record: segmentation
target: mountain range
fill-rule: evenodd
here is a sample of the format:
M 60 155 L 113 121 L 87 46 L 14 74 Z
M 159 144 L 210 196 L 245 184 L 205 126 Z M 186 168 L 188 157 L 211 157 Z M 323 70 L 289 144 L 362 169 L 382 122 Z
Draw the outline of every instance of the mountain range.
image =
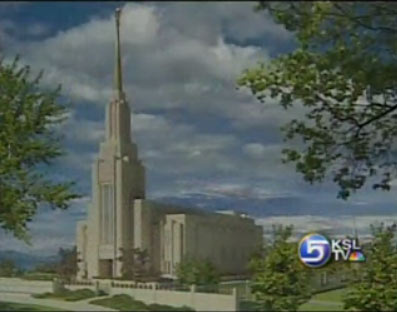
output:
M 34 255 L 17 251 L 9 250 L 0 250 L 0 262 L 4 260 L 13 260 L 18 267 L 23 269 L 28 270 L 32 269 L 39 264 L 53 263 L 59 260 L 59 255 L 43 256 Z

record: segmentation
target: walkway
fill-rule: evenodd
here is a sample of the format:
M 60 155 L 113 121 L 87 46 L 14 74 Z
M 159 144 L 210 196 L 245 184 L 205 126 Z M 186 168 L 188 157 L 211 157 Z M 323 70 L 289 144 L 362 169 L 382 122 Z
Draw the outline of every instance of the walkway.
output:
M 73 302 L 69 302 L 61 300 L 51 299 L 42 299 L 34 298 L 29 294 L 20 293 L 0 292 L 0 301 L 17 303 L 24 304 L 31 304 L 44 306 L 51 307 L 68 311 L 118 311 L 113 309 L 97 305 L 89 304 L 88 302 L 95 299 L 95 298 Z

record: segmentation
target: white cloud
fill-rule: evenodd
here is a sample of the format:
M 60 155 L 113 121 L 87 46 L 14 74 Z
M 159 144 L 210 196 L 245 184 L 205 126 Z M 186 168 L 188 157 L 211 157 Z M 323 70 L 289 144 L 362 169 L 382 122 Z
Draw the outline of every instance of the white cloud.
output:
M 169 23 L 179 29 L 187 36 L 199 39 L 209 43 L 216 41 L 216 33 L 224 32 L 229 37 L 239 41 L 243 41 L 247 39 L 254 39 L 262 37 L 270 37 L 276 43 L 286 41 L 291 39 L 291 34 L 285 30 L 282 26 L 275 23 L 264 12 L 258 13 L 253 11 L 256 3 L 248 2 L 221 2 L 203 6 L 202 3 L 197 2 L 182 4 L 178 3 L 168 3 L 165 7 L 169 16 Z
M 233 5 L 223 6 L 226 10 L 225 14 L 230 14 L 227 30 L 226 28 L 227 34 L 240 41 L 243 41 L 247 39 L 254 39 L 261 36 L 271 38 L 275 44 L 276 43 L 284 42 L 292 39 L 292 34 L 286 30 L 283 26 L 274 23 L 267 13 L 263 12 L 252 14 L 253 6 L 244 5 L 244 7 L 240 5 L 235 4 Z M 251 22 L 246 23 L 247 18 L 249 18 Z
M 200 37 L 190 36 L 174 19 L 168 15 L 169 11 L 147 5 L 127 4 L 123 10 L 122 47 L 124 59 L 125 88 L 128 95 L 139 100 L 133 103 L 137 108 L 163 108 L 166 104 L 196 110 L 195 105 L 186 105 L 186 103 L 199 101 L 203 110 L 211 110 L 219 113 L 224 110 L 224 103 L 235 97 L 231 104 L 244 105 L 248 97 L 242 98 L 234 89 L 235 81 L 242 70 L 253 65 L 259 60 L 268 59 L 265 49 L 253 46 L 240 46 L 226 42 L 221 30 L 213 34 L 216 39 L 212 42 L 202 41 Z M 76 100 L 92 101 L 102 105 L 107 102 L 111 94 L 114 57 L 114 23 L 113 17 L 95 18 L 86 23 L 59 33 L 55 36 L 39 42 L 19 43 L 27 62 L 37 69 L 46 68 L 46 81 L 51 84 L 58 82 L 63 83 L 65 94 Z M 193 27 L 202 26 L 201 21 Z M 195 95 L 201 99 L 191 99 Z M 217 23 L 222 24 L 221 18 Z
M 290 225 L 294 225 L 294 236 L 298 238 L 310 232 L 317 231 L 325 231 L 334 236 L 352 234 L 356 229 L 359 236 L 367 237 L 370 236 L 370 224 L 377 225 L 383 222 L 386 225 L 390 225 L 397 221 L 397 215 L 391 215 L 387 216 L 381 215 L 354 216 L 346 215 L 341 215 L 340 218 L 321 216 L 306 215 L 302 216 L 282 216 L 268 217 L 255 220 L 258 225 L 262 225 L 264 229 L 265 237 L 270 237 L 272 233 L 272 224 Z
M 278 128 L 293 116 L 303 115 L 301 109 L 282 110 L 273 99 L 263 106 L 245 89 L 235 90 L 236 80 L 243 69 L 253 66 L 260 60 L 266 62 L 269 58 L 267 48 L 245 43 L 252 39 L 257 42 L 267 38 L 276 46 L 291 40 L 290 34 L 261 13 L 253 12 L 253 3 L 185 3 L 145 4 L 129 3 L 124 7 L 122 19 L 122 44 L 125 90 L 132 109 L 132 136 L 136 142 L 149 176 L 161 176 L 165 181 L 148 180 L 148 186 L 156 185 L 148 195 L 177 196 L 192 193 L 265 199 L 293 195 L 302 184 L 293 167 L 282 164 L 280 160 L 282 146 Z M 114 61 L 114 17 L 110 14 L 104 17 L 94 17 L 85 23 L 63 31 L 42 41 L 18 42 L 14 40 L 9 46 L 9 52 L 20 52 L 24 57 L 24 61 L 37 71 L 44 67 L 46 84 L 62 83 L 64 94 L 77 105 L 70 119 L 61 129 L 74 146 L 60 162 L 65 168 L 88 172 L 99 148 L 95 146 L 104 136 L 104 121 L 86 117 L 80 109 L 81 101 L 94 111 L 104 108 L 111 98 Z M 35 238 L 38 248 L 55 245 L 58 237 L 60 243 L 73 242 L 75 219 L 62 218 L 45 224 L 39 220 Z M 355 202 L 378 203 L 385 199 L 383 195 L 375 196 L 370 192 L 355 198 Z M 215 126 L 205 125 L 206 119 L 219 120 L 219 129 L 225 121 L 228 127 L 218 132 Z M 320 224 L 330 227 L 330 220 L 310 219 L 311 225 Z M 286 216 L 284 221 L 295 220 L 304 230 L 308 219 L 292 219 Z M 62 234 L 46 237 L 52 230 Z M 59 228 L 46 226 L 59 225 L 61 219 L 64 225 Z M 279 220 L 268 218 L 267 223 Z M 85 211 L 83 202 L 79 207 Z M 272 143 L 266 141 L 270 135 Z
M 68 248 L 75 245 L 75 223 L 79 218 L 86 213 L 90 198 L 86 196 L 81 198 L 73 200 L 70 207 L 66 210 L 54 210 L 42 208 L 34 218 L 34 222 L 29 225 L 29 230 L 32 238 L 31 241 L 31 245 L 27 245 L 25 242 L 15 239 L 10 233 L 6 234 L 5 232 L 0 230 L 0 250 L 13 250 L 26 253 L 30 253 L 41 256 L 45 256 L 54 255 L 57 251 L 59 247 Z
M 66 128 L 65 126 L 67 132 L 65 134 L 67 138 L 71 140 L 75 143 L 80 143 L 84 144 L 91 143 L 96 143 L 104 140 L 105 132 L 105 127 L 104 122 L 100 122 L 96 121 L 88 120 L 81 121 L 71 118 Z
M 96 152 L 88 152 L 82 153 L 76 152 L 74 153 L 70 152 L 58 159 L 63 168 L 71 168 L 80 171 L 89 171 L 91 170 L 91 166 L 97 154 Z
M 238 145 L 238 141 L 233 135 L 205 134 L 199 132 L 194 126 L 182 123 L 173 123 L 163 116 L 146 114 L 135 114 L 132 121 L 133 135 L 136 139 L 140 150 L 142 152 L 141 157 L 148 168 L 156 172 L 167 173 L 190 174 L 192 177 L 197 171 L 206 172 L 228 170 L 227 162 L 224 162 L 227 152 Z
M 266 150 L 265 146 L 263 144 L 259 143 L 249 143 L 245 145 L 244 144 L 243 149 L 244 153 L 253 158 L 262 158 Z
M 32 36 L 38 36 L 47 34 L 49 29 L 48 30 L 48 26 L 45 25 L 40 23 L 37 23 L 30 25 L 26 30 L 27 33 Z

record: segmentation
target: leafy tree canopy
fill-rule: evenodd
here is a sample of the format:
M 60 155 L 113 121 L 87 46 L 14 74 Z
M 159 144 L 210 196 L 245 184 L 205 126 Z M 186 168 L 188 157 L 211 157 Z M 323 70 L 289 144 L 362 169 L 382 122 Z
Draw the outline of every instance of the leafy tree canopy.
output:
M 121 267 L 122 274 L 122 278 L 132 280 L 139 281 L 148 276 L 149 271 L 147 265 L 150 259 L 147 249 L 133 248 L 127 249 L 119 248 L 121 254 L 118 259 L 122 262 L 122 269 Z
M 59 183 L 53 182 L 46 178 L 40 170 L 39 166 L 49 165 L 53 159 L 61 155 L 63 151 L 60 144 L 60 137 L 56 133 L 56 126 L 66 118 L 66 106 L 58 102 L 60 88 L 50 91 L 42 91 L 39 84 L 41 75 L 32 78 L 29 66 L 19 66 L 17 57 L 11 65 L 0 61 L 0 226 L 20 239 L 29 240 L 27 225 L 32 219 L 41 204 L 47 204 L 53 208 L 66 209 L 70 201 L 78 196 L 71 192 L 72 183 Z
M 178 264 L 176 270 L 176 274 L 178 279 L 181 284 L 188 285 L 197 285 L 214 286 L 219 283 L 219 275 L 214 265 L 210 261 L 206 260 L 196 259 L 188 257 Z
M 360 279 L 351 284 L 350 290 L 344 298 L 345 309 L 349 311 L 397 311 L 397 245 L 395 239 L 396 225 L 385 227 L 382 223 L 379 227 L 371 226 L 374 239 L 366 252 L 367 262 L 360 265 Z
M 297 244 L 288 242 L 291 235 L 293 227 L 291 226 L 284 227 L 280 226 L 273 226 L 274 240 L 272 244 L 265 247 L 265 251 L 263 256 L 258 255 L 251 260 L 250 266 L 253 273 L 252 287 L 251 288 L 256 300 L 260 303 L 263 310 L 268 311 L 296 311 L 304 303 L 310 299 L 309 279 L 305 268 L 299 260 L 298 255 Z
M 323 181 L 329 173 L 340 189 L 338 196 L 344 199 L 348 198 L 351 193 L 360 188 L 369 180 L 373 187 L 389 191 L 391 181 L 396 171 L 397 106 L 397 42 L 396 38 L 397 26 L 397 4 L 390 2 L 340 2 L 320 1 L 318 2 L 261 2 L 258 6 L 258 11 L 267 10 L 276 22 L 295 34 L 298 47 L 293 52 L 279 56 L 270 62 L 244 72 L 238 82 L 240 86 L 248 87 L 257 98 L 266 104 L 268 98 L 278 99 L 283 108 L 299 107 L 305 116 L 295 118 L 283 127 L 286 140 L 302 139 L 304 146 L 287 148 L 283 151 L 284 161 L 295 163 L 297 172 L 301 173 L 306 181 L 311 183 Z
M 18 269 L 14 261 L 10 259 L 5 259 L 0 262 L 0 276 L 5 277 L 14 277 L 16 274 L 18 270 Z
M 75 277 L 75 276 L 77 272 L 77 265 L 78 261 L 77 256 L 77 249 L 75 245 L 73 248 L 69 249 L 60 248 L 58 252 L 58 255 L 60 259 L 59 263 L 55 266 L 56 271 L 61 278 L 65 280 L 70 280 Z

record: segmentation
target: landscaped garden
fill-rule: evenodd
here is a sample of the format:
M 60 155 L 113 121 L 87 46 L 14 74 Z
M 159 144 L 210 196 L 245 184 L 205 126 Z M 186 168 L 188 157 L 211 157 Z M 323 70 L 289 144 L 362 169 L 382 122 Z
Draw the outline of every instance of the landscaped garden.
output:
M 70 290 L 66 289 L 62 291 L 55 293 L 48 292 L 40 294 L 33 294 L 32 297 L 39 299 L 43 299 L 47 298 L 56 299 L 67 301 L 77 301 L 91 298 L 99 296 L 95 293 L 95 292 L 89 289 Z

